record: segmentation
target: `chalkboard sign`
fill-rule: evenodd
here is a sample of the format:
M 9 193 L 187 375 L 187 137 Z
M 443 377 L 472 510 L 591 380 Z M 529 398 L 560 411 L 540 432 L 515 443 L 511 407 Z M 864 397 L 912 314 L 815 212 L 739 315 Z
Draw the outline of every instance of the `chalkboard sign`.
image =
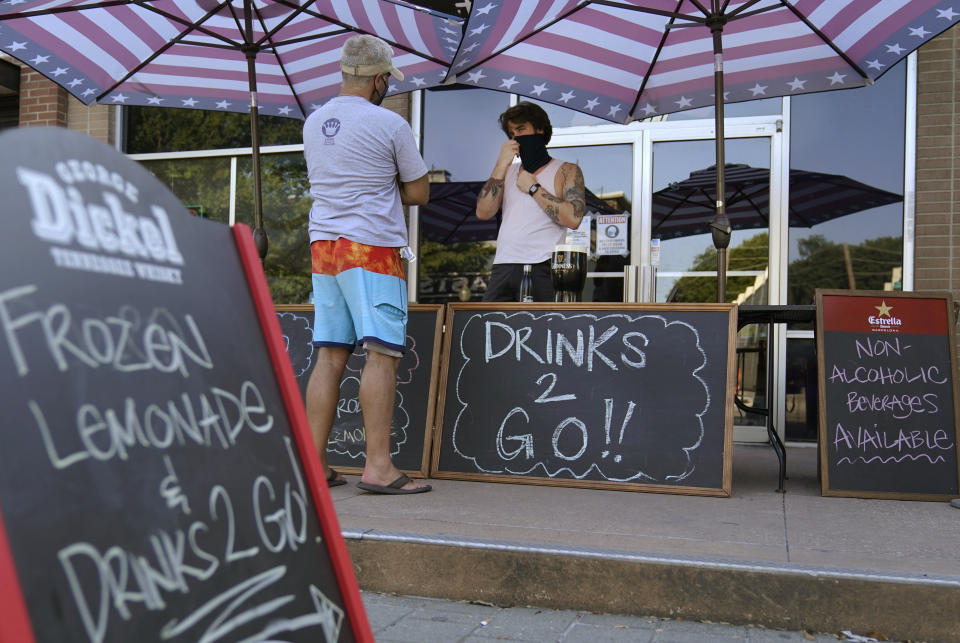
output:
M 346 549 L 321 473 L 249 228 L 229 227 L 191 216 L 168 190 L 140 166 L 104 144 L 61 128 L 32 128 L 2 134 L 0 147 L 18 151 L 0 160 L 0 191 L 4 196 L 0 228 L 0 390 L 5 438 L 0 453 L 0 639 L 6 641 L 85 642 L 237 640 L 331 641 L 372 640 Z
M 442 305 L 409 304 L 406 346 L 407 350 L 398 367 L 395 409 L 390 438 L 390 453 L 396 467 L 410 475 L 427 477 L 439 366 L 439 353 L 442 330 Z M 342 472 L 360 474 L 365 463 L 365 434 L 358 400 L 360 376 L 364 361 L 363 350 L 359 347 L 349 358 L 340 387 L 341 395 L 327 447 L 328 464 Z M 283 336 L 302 396 L 306 398 L 306 386 L 313 368 L 315 351 L 312 341 L 313 307 L 308 305 L 277 305 L 276 309 Z
M 820 290 L 816 291 L 820 429 L 819 433 L 821 485 L 823 495 L 924 500 L 942 500 L 958 497 L 958 488 L 957 399 L 953 306 L 950 294 Z
M 727 304 L 455 304 L 448 304 L 438 421 L 440 436 L 435 445 L 432 477 L 562 485 L 722 496 L 730 495 L 736 308 Z

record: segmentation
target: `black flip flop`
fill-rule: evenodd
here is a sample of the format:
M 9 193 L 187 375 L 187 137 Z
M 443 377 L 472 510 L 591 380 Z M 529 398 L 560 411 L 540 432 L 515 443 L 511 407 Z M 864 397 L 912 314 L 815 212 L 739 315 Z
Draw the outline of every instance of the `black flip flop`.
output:
M 328 488 L 335 487 L 347 484 L 347 480 L 339 475 L 338 471 L 331 469 L 329 474 L 326 479 L 327 484 Z
M 378 485 L 361 481 L 357 483 L 357 487 L 370 493 L 390 495 L 404 495 L 422 493 L 433 490 L 430 485 L 425 485 L 411 489 L 401 488 L 412 480 L 406 474 L 402 474 L 395 480 L 387 485 Z

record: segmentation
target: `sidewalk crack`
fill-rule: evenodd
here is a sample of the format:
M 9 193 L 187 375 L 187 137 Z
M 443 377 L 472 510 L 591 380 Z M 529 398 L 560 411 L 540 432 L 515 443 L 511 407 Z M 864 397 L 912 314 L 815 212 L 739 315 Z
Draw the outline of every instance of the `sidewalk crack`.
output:
M 784 530 L 784 541 L 786 553 L 786 561 L 791 562 L 790 550 L 789 535 L 787 515 L 786 504 L 786 493 L 782 494 L 782 507 Z

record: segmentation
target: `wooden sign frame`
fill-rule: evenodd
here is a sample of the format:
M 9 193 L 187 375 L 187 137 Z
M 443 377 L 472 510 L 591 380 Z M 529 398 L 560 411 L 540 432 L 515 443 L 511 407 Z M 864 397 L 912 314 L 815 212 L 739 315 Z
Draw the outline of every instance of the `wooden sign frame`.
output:
M 824 297 L 878 298 L 882 300 L 931 300 L 943 302 L 946 319 L 946 339 L 948 343 L 953 411 L 955 452 L 957 461 L 957 481 L 960 486 L 960 442 L 957 438 L 960 427 L 960 383 L 957 376 L 957 356 L 955 326 L 955 315 L 952 294 L 943 292 L 865 291 L 857 290 L 818 289 L 815 294 L 816 310 L 816 342 L 818 377 L 818 426 L 819 466 L 822 496 L 929 501 L 944 501 L 957 497 L 956 493 L 931 493 L 891 492 L 835 488 L 831 486 L 829 461 L 827 449 L 829 429 L 827 423 L 826 356 L 825 352 Z
M 423 448 L 418 469 L 400 468 L 401 471 L 411 477 L 426 478 L 429 473 L 437 393 L 441 363 L 440 351 L 443 332 L 444 304 L 423 304 L 409 303 L 408 313 L 428 313 L 433 312 L 435 316 L 433 337 L 429 349 L 432 355 L 432 362 L 429 374 L 428 397 L 423 429 Z M 313 314 L 315 308 L 310 304 L 278 304 L 274 306 L 277 313 L 288 312 Z M 331 459 L 330 464 L 340 472 L 345 474 L 358 475 L 363 474 L 363 467 L 339 464 Z M 419 430 L 419 427 L 411 427 L 411 430 Z
M 736 386 L 736 355 L 737 307 L 733 304 L 690 304 L 574 303 L 484 303 L 469 302 L 447 304 L 440 386 L 435 421 L 431 477 L 441 479 L 528 484 L 538 485 L 652 492 L 719 497 L 730 497 L 732 485 L 732 468 L 734 397 Z M 453 471 L 440 469 L 440 462 L 444 428 L 444 412 L 451 373 L 451 359 L 454 336 L 454 320 L 457 313 L 470 311 L 539 312 L 564 312 L 571 311 L 625 313 L 648 312 L 652 314 L 670 312 L 722 312 L 727 314 L 727 360 L 724 370 L 726 380 L 723 395 L 723 416 L 724 420 L 721 474 L 722 480 L 720 487 L 701 487 L 603 480 L 539 477 L 525 475 Z

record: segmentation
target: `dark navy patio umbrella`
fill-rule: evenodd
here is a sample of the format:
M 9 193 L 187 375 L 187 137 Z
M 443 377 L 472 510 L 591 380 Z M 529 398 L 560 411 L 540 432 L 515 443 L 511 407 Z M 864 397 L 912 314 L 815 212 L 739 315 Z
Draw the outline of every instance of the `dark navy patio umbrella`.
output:
M 870 186 L 845 176 L 794 169 L 790 171 L 790 192 L 789 223 L 790 227 L 810 227 L 829 220 L 868 209 L 902 201 L 901 195 Z M 665 240 L 710 232 L 710 224 L 715 213 L 716 193 L 716 168 L 712 167 L 692 172 L 686 179 L 653 193 L 651 235 Z M 767 227 L 769 223 L 769 169 L 757 168 L 742 164 L 726 164 L 726 207 L 732 229 L 746 229 Z

